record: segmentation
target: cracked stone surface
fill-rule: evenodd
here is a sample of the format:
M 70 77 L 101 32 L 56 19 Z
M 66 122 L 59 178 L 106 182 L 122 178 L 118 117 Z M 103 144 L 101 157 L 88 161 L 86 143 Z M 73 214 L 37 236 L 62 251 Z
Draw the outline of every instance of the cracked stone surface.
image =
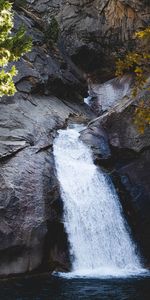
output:
M 46 264 L 50 269 L 67 270 L 69 266 L 67 248 L 67 240 L 61 220 L 63 206 L 59 194 L 59 185 L 57 181 L 52 150 L 53 140 L 56 134 L 57 129 L 65 127 L 68 119 L 73 121 L 75 117 L 81 121 L 89 120 L 95 116 L 83 103 L 83 98 L 87 93 L 87 85 L 86 78 L 87 74 L 99 69 L 102 76 L 102 83 L 106 77 L 112 78 L 111 67 L 111 60 L 116 49 L 121 51 L 130 44 L 134 44 L 133 32 L 149 23 L 150 9 L 149 1 L 111 0 L 107 1 L 87 0 L 60 1 L 56 0 L 27 0 L 28 6 L 21 9 L 16 6 L 15 19 L 15 30 L 23 23 L 27 26 L 27 33 L 33 37 L 33 49 L 16 63 L 19 72 L 15 79 L 16 86 L 18 91 L 14 97 L 0 99 L 0 275 L 6 276 L 11 274 L 29 272 L 36 269 L 41 265 Z M 131 127 L 132 112 L 122 112 L 121 107 L 117 113 L 108 112 L 107 118 L 103 120 L 104 131 L 99 122 L 95 123 L 83 133 L 82 138 L 92 148 L 102 161 L 116 158 L 111 151 L 113 146 L 122 151 L 126 148 L 141 153 L 137 161 L 129 161 L 123 164 L 122 160 L 119 160 L 118 172 L 124 186 L 131 193 L 136 210 L 142 209 L 141 200 L 144 192 L 140 188 L 140 198 L 137 187 L 142 183 L 142 188 L 148 184 L 144 174 L 141 170 L 148 166 L 148 155 L 144 148 L 148 146 L 146 135 L 143 140 L 138 136 L 139 143 L 136 143 L 135 128 Z M 45 33 L 52 20 L 53 15 L 59 24 L 59 37 L 56 44 L 52 44 L 45 39 Z M 144 201 L 145 205 L 139 218 L 139 222 L 144 233 L 143 246 L 147 238 L 148 234 L 141 220 L 144 212 L 148 208 L 146 200 L 147 196 L 146 191 Z M 127 135 L 132 136 L 129 143 Z M 112 116 L 116 120 L 112 123 Z M 129 180 L 124 180 L 126 175 Z

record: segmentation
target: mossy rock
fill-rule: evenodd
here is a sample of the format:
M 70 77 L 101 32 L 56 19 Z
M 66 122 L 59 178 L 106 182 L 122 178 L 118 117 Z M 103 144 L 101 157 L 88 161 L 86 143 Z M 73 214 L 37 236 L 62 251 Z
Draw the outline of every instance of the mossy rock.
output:
M 45 36 L 46 42 L 55 43 L 57 42 L 59 34 L 59 25 L 56 19 L 53 17 L 51 20 L 50 24 L 47 27 L 45 31 Z

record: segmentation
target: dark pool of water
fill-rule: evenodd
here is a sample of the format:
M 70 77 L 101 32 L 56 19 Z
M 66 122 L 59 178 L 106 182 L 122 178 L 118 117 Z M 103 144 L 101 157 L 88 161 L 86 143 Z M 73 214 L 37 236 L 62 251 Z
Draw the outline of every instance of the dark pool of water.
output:
M 66 279 L 57 277 L 43 276 L 38 277 L 26 278 L 6 281 L 0 281 L 0 300 L 77 300 L 79 299 L 92 300 L 150 300 L 150 277 L 144 278 L 144 277 L 124 279 Z

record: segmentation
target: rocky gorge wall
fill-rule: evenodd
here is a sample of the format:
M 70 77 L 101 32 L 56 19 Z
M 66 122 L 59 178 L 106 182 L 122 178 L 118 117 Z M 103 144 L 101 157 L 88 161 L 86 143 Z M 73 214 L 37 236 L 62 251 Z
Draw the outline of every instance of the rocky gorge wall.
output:
M 31 52 L 22 58 L 16 64 L 18 70 L 18 74 L 15 79 L 17 92 L 14 97 L 4 97 L 0 99 L 0 210 L 0 275 L 3 276 L 20 273 L 30 272 L 36 269 L 42 265 L 42 269 L 67 268 L 68 264 L 66 237 L 61 220 L 63 208 L 59 195 L 59 189 L 55 172 L 52 150 L 53 140 L 56 135 L 57 130 L 66 126 L 68 120 L 79 118 L 84 121 L 92 119 L 93 113 L 78 99 L 84 96 L 86 89 L 85 81 L 81 79 L 80 71 L 73 64 L 70 66 L 55 45 L 50 46 L 46 44 L 44 31 L 42 31 L 33 15 L 30 18 L 27 13 L 18 8 L 15 13 L 15 28 L 19 28 L 20 24 L 24 23 L 33 40 L 33 47 Z
M 57 264 L 63 265 L 66 259 L 64 247 L 66 247 L 65 236 L 61 222 L 62 212 L 62 205 L 59 198 L 59 190 L 55 172 L 52 150 L 53 140 L 56 134 L 56 130 L 65 126 L 67 119 L 73 115 L 80 115 L 83 110 L 83 120 L 88 117 L 82 106 L 73 104 L 69 107 L 56 97 L 44 96 L 32 96 L 32 102 L 23 99 L 20 93 L 13 98 L 6 98 L 1 101 L 1 108 L 0 135 L 1 139 L 0 148 L 0 214 L 1 218 L 0 225 L 0 274 L 5 275 L 30 271 L 38 267 L 45 260 L 51 260 L 50 269 Z M 51 232 L 50 237 L 55 240 L 51 245 L 51 250 L 48 254 L 49 245 L 49 237 L 47 237 L 48 232 Z M 47 252 L 46 257 L 42 257 L 46 250 L 47 246 Z M 56 238 L 55 231 L 60 232 Z
M 101 115 L 91 122 L 89 124 L 87 128 L 81 134 L 81 139 L 91 147 L 94 155 L 95 163 L 103 168 L 104 171 L 110 175 L 114 183 L 122 204 L 125 216 L 130 226 L 133 237 L 141 252 L 140 253 L 146 266 L 149 266 L 150 256 L 150 244 L 149 240 L 150 232 L 150 188 L 149 184 L 150 154 L 150 127 L 146 128 L 144 133 L 140 133 L 134 121 L 135 115 L 135 108 L 138 106 L 141 99 L 145 99 L 145 105 L 150 106 L 150 94 L 149 90 L 141 91 L 134 102 L 127 91 L 127 95 L 129 96 L 123 97 L 126 86 L 126 81 L 122 81 L 125 83 L 120 90 L 120 84 L 116 86 L 116 79 L 104 84 L 99 85 L 99 89 L 106 90 L 106 95 L 110 96 L 108 91 L 113 90 L 112 99 L 115 94 L 114 102 L 105 103 L 102 98 L 102 100 L 98 110 L 101 111 Z M 96 113 L 100 100 L 98 92 L 97 99 Z M 105 112 L 102 112 L 102 108 L 104 108 Z M 122 99 L 119 98 L 122 93 Z
M 134 45 L 133 32 L 149 23 L 150 7 L 147 1 L 96 1 L 86 1 L 28 0 L 21 3 L 15 0 L 15 28 L 24 23 L 33 40 L 33 50 L 17 62 L 18 74 L 15 79 L 16 85 L 18 91 L 14 97 L 3 97 L 0 101 L 0 238 L 0 275 L 5 276 L 13 274 L 30 272 L 34 270 L 69 270 L 68 245 L 62 222 L 63 207 L 59 193 L 59 187 L 56 176 L 53 155 L 53 141 L 59 128 L 65 128 L 68 122 L 89 122 L 96 117 L 96 113 L 83 103 L 83 97 L 87 97 L 88 77 L 93 78 L 98 84 L 112 78 L 114 73 L 114 53 Z M 125 211 L 134 232 L 149 265 L 150 259 L 149 254 L 150 247 L 148 238 L 150 231 L 149 219 L 150 213 L 148 196 L 149 192 L 148 178 L 149 146 L 150 138 L 147 130 L 143 136 L 139 135 L 132 121 L 133 107 L 121 101 L 116 111 L 109 107 L 103 117 L 91 123 L 82 137 L 94 149 L 95 161 L 111 173 L 123 203 Z M 53 35 L 57 27 L 58 31 L 57 40 L 47 34 Z
M 150 5 L 148 0 L 143 1 L 137 0 L 133 1 L 127 0 L 79 0 L 60 0 L 62 1 L 54 0 L 51 1 L 47 0 L 43 1 L 39 0 L 26 0 L 27 8 L 36 16 L 39 21 L 42 20 L 44 29 L 49 31 L 54 17 L 58 24 L 59 32 L 59 46 L 62 52 L 71 58 L 74 63 L 87 73 L 92 73 L 92 77 L 98 76 L 101 81 L 103 82 L 108 79 L 112 78 L 112 74 L 114 73 L 114 62 L 117 54 L 122 55 L 125 51 L 133 48 L 135 44 L 134 32 L 150 24 Z

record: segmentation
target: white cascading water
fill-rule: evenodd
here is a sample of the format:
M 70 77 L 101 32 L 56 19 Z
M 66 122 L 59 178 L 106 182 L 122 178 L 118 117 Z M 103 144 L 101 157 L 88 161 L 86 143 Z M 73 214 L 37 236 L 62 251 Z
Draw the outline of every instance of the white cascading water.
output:
M 82 276 L 122 276 L 141 272 L 142 268 L 133 243 L 124 222 L 118 197 L 112 184 L 105 174 L 94 165 L 91 151 L 79 138 L 80 134 L 79 129 L 75 128 L 76 129 L 59 130 L 59 134 L 54 143 L 54 153 L 58 179 L 60 183 L 61 190 L 61 194 L 64 204 L 64 223 L 70 244 L 70 254 L 72 257 L 72 270 L 71 274 Z

